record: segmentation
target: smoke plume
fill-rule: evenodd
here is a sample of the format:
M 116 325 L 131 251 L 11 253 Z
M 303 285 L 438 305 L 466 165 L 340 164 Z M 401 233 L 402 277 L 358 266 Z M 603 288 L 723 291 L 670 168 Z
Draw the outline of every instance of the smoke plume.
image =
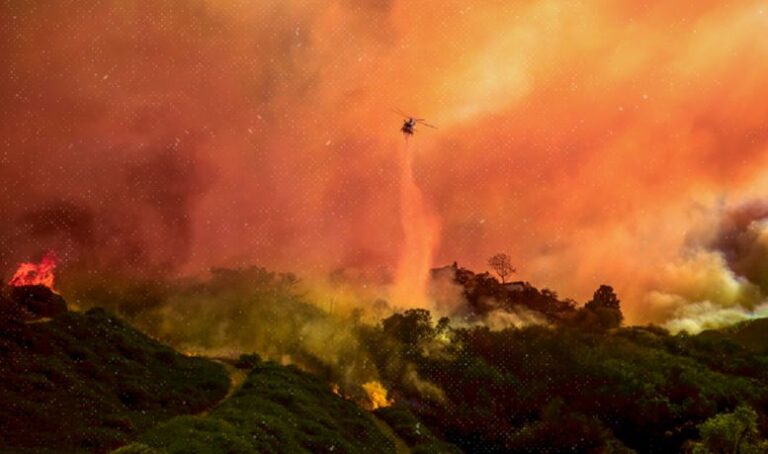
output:
M 673 2 L 526 0 L 509 5 L 447 1 L 216 2 L 209 0 L 53 2 L 2 2 L 0 114 L 0 269 L 4 276 L 50 249 L 59 253 L 61 291 L 102 282 L 204 275 L 210 267 L 260 265 L 320 281 L 339 268 L 361 275 L 389 274 L 395 291 L 370 295 L 371 299 L 404 300 L 419 294 L 429 253 L 437 264 L 455 261 L 480 272 L 493 253 L 513 250 L 521 278 L 583 302 L 606 281 L 618 291 L 629 323 L 667 320 L 686 304 L 707 301 L 719 307 L 755 308 L 764 292 L 762 227 L 758 221 L 734 236 L 690 247 L 690 233 L 719 227 L 719 203 L 749 200 L 765 195 L 768 143 L 766 92 L 768 41 L 760 39 L 768 23 L 763 2 Z M 392 107 L 423 115 L 440 128 L 415 135 L 409 155 L 397 152 L 402 141 Z M 697 278 L 716 269 L 722 295 Z
M 768 211 L 764 203 L 755 201 L 721 209 L 719 221 L 711 232 L 701 232 L 688 238 L 683 258 L 664 267 L 652 291 L 646 297 L 652 311 L 674 332 L 684 330 L 696 334 L 705 329 L 718 328 L 750 319 L 768 315 L 766 301 L 768 297 L 765 276 L 768 251 L 766 240 L 768 233 Z
M 405 146 L 401 154 L 401 164 L 402 168 L 400 186 L 400 219 L 404 234 L 404 239 L 401 255 L 398 262 L 392 299 L 396 305 L 408 307 L 432 307 L 427 297 L 427 289 L 433 262 L 434 253 L 439 241 L 439 222 L 428 206 L 423 193 L 417 185 L 414 179 L 413 169 L 414 149 Z

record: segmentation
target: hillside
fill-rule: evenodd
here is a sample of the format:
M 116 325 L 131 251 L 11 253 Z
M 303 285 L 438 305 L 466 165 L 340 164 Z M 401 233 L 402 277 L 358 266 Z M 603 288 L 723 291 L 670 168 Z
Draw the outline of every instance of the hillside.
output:
M 370 324 L 353 317 L 327 314 L 294 295 L 282 277 L 252 270 L 220 272 L 212 282 L 188 287 L 168 296 L 174 305 L 158 300 L 155 315 L 163 321 L 159 308 L 172 308 L 187 316 L 165 326 L 177 328 L 185 343 L 210 339 L 236 346 L 244 339 L 271 359 L 289 360 L 300 367 L 281 365 L 253 354 L 219 362 L 185 356 L 145 335 L 101 308 L 82 313 L 66 312 L 64 301 L 39 289 L 12 292 L 1 304 L 0 365 L 0 400 L 11 403 L 0 408 L 0 447 L 8 452 L 98 452 L 119 448 L 121 453 L 382 452 L 641 452 L 688 452 L 696 446 L 742 443 L 742 452 L 762 452 L 768 432 L 768 357 L 761 347 L 763 320 L 697 336 L 673 335 L 657 327 L 621 327 L 621 302 L 609 286 L 601 286 L 584 306 L 537 304 L 541 297 L 555 302 L 554 293 L 523 284 L 502 285 L 488 276 L 466 272 L 452 273 L 467 300 L 481 303 L 488 290 L 500 296 L 489 311 L 467 324 L 467 317 L 435 319 L 426 309 L 410 309 Z M 488 323 L 500 311 L 519 312 L 519 306 L 548 316 L 549 321 L 497 328 Z M 736 442 L 717 429 L 737 427 L 750 436 Z M 373 381 L 387 393 L 375 399 L 363 385 Z M 230 327 L 220 338 L 205 337 L 212 327 Z M 357 403 L 373 408 L 395 402 L 394 406 L 365 412 Z M 238 308 L 237 323 L 232 323 L 232 308 Z M 188 310 L 191 305 L 206 312 Z
M 535 326 L 491 331 L 487 326 L 457 327 L 433 322 L 428 311 L 410 310 L 384 320 L 382 324 L 361 334 L 386 386 L 433 432 L 466 452 L 643 452 L 684 452 L 705 436 L 702 424 L 716 424 L 740 406 L 754 412 L 754 446 L 768 433 L 768 421 L 765 411 L 768 400 L 768 358 L 733 343 L 683 335 L 673 336 L 661 329 L 652 327 L 600 328 L 590 324 Z
M 42 301 L 53 300 L 56 310 L 41 310 L 39 300 L 23 306 L 10 292 L 0 293 L 0 403 L 0 451 L 8 453 L 108 452 L 117 447 L 122 452 L 188 453 L 193 452 L 362 452 L 381 453 L 398 452 L 395 447 L 419 447 L 415 452 L 435 452 L 435 446 L 445 447 L 410 412 L 398 417 L 391 429 L 383 416 L 378 418 L 353 402 L 334 393 L 329 382 L 293 367 L 260 361 L 257 355 L 243 355 L 239 361 L 219 361 L 186 356 L 154 340 L 103 309 L 92 309 L 84 313 L 66 311 L 64 300 L 41 287 L 32 291 Z M 229 379 L 246 376 L 245 380 L 234 380 L 231 388 Z
M 260 362 L 254 366 L 240 389 L 230 398 L 205 416 L 182 416 L 163 423 L 139 437 L 137 443 L 119 450 L 121 454 L 146 452 L 157 453 L 223 452 L 238 453 L 325 452 L 348 453 L 360 452 L 379 453 L 395 452 L 393 443 L 379 431 L 372 416 L 350 401 L 333 394 L 329 385 L 317 378 L 294 367 L 285 367 L 272 362 Z
M 489 273 L 476 273 L 455 264 L 438 268 L 431 269 L 430 292 L 437 306 L 454 317 L 459 316 L 467 320 L 488 322 L 492 314 L 506 313 L 520 315 L 525 313 L 525 324 L 535 321 L 539 323 L 554 322 L 573 317 L 576 310 L 574 300 L 560 300 L 556 293 L 548 289 L 540 290 L 527 282 L 521 281 L 502 283 Z
M 85 313 L 67 312 L 47 321 L 31 323 L 8 317 L 0 318 L 0 408 L 0 447 L 17 452 L 103 452 L 127 442 L 146 429 L 176 415 L 198 412 L 211 406 L 223 397 L 228 387 L 228 377 L 220 365 L 204 359 L 187 357 L 151 339 L 104 310 L 94 309 Z

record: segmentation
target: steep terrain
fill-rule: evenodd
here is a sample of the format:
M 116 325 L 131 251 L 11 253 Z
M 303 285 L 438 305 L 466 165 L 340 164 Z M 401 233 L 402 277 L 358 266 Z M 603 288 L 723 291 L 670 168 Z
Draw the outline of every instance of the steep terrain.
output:
M 397 436 L 404 431 L 418 432 L 421 425 L 412 415 L 394 429 L 353 402 L 334 393 L 329 383 L 299 369 L 261 361 L 257 355 L 242 355 L 239 360 L 188 357 L 150 338 L 103 309 L 67 313 L 64 300 L 44 288 L 34 288 L 35 301 L 28 301 L 34 312 L 17 306 L 20 302 L 8 292 L 0 293 L 0 436 L 0 451 L 7 453 L 108 452 L 119 447 L 120 452 L 188 453 L 193 452 L 361 452 L 382 453 L 395 452 L 396 443 L 406 453 L 411 445 L 429 446 L 434 438 L 413 439 L 407 444 Z M 54 301 L 56 310 L 39 309 L 39 301 Z
M 175 415 L 198 412 L 212 405 L 226 395 L 229 379 L 222 366 L 206 359 L 187 357 L 151 339 L 103 310 L 96 309 L 83 313 L 70 312 L 62 314 L 50 320 L 33 323 L 6 317 L 0 321 L 0 447 L 41 452 L 45 449 L 55 452 L 102 452 L 125 443 L 144 430 Z
M 61 299 L 39 288 L 0 293 L 0 415 L 0 452 L 105 452 L 117 447 L 121 453 L 382 452 L 618 452 L 622 453 L 689 452 L 695 447 L 738 446 L 741 452 L 768 452 L 768 372 L 763 319 L 696 336 L 672 334 L 658 327 L 623 327 L 620 300 L 609 286 L 601 286 L 590 301 L 580 307 L 524 283 L 501 284 L 489 276 L 450 267 L 448 286 L 466 300 L 464 314 L 437 320 L 424 308 L 394 313 L 372 325 L 353 315 L 329 314 L 294 295 L 284 277 L 253 270 L 221 272 L 211 283 L 188 287 L 157 302 L 153 313 L 161 323 L 168 307 L 186 315 L 162 326 L 178 329 L 177 346 L 223 347 L 251 345 L 267 357 L 296 364 L 301 368 L 261 360 L 256 354 L 214 360 L 183 355 L 147 336 L 101 308 L 82 313 L 68 312 Z M 540 314 L 533 323 L 491 325 L 498 314 L 521 314 L 521 308 Z M 733 433 L 749 434 L 735 440 Z
M 395 453 L 394 444 L 378 429 L 372 416 L 353 403 L 334 394 L 328 384 L 309 374 L 290 366 L 285 367 L 272 362 L 262 362 L 255 365 L 239 390 L 230 398 L 204 416 L 182 416 L 163 423 L 139 437 L 137 443 L 119 450 L 121 454 L 143 452 L 162 453 L 219 452 L 242 453 L 278 453 L 282 452 L 301 453 L 353 453 L 357 452 L 384 453 Z
M 705 435 L 702 424 L 724 418 L 740 406 L 755 410 L 756 445 L 768 432 L 768 386 L 768 358 L 728 340 L 714 340 L 699 336 L 672 335 L 656 327 L 607 328 L 601 324 L 578 323 L 492 330 L 485 326 L 454 328 L 442 323 L 434 324 L 426 310 L 410 310 L 384 320 L 380 326 L 361 334 L 386 386 L 397 401 L 409 408 L 434 434 L 468 452 L 676 452 L 682 452 Z

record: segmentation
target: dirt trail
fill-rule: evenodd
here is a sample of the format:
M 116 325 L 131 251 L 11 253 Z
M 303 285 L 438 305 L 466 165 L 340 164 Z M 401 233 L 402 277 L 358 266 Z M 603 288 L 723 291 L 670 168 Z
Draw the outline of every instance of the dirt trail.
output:
M 224 366 L 227 371 L 229 375 L 230 381 L 230 385 L 226 395 L 222 400 L 222 401 L 227 399 L 233 395 L 240 387 L 248 376 L 248 370 L 236 368 L 235 366 L 227 362 L 215 360 Z
M 238 368 L 233 365 L 231 360 L 219 358 L 208 358 L 222 365 L 225 369 L 229 377 L 229 387 L 225 396 L 205 411 L 198 413 L 199 416 L 205 416 L 220 405 L 234 394 L 240 387 L 248 376 L 248 370 Z
M 209 358 L 223 366 L 229 375 L 230 383 L 229 388 L 225 396 L 205 411 L 198 413 L 199 416 L 205 416 L 232 396 L 240 387 L 248 376 L 248 370 L 238 368 L 234 366 L 231 359 L 227 358 Z M 371 414 L 373 421 L 382 434 L 393 442 L 396 454 L 410 454 L 411 450 L 407 445 L 386 422 Z

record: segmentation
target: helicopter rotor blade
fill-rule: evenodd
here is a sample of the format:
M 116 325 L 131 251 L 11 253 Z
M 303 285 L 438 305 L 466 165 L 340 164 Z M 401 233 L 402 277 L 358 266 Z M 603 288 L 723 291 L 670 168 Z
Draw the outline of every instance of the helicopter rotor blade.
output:
M 425 126 L 435 129 L 437 129 L 437 127 L 428 123 L 426 123 L 426 119 L 422 118 L 414 118 L 413 116 L 409 115 L 398 109 L 389 109 L 393 112 L 409 120 L 413 120 L 413 121 Z
M 437 129 L 437 127 L 433 125 L 427 123 L 422 119 L 416 119 L 415 122 L 416 120 L 419 124 L 435 129 Z
M 400 110 L 398 109 L 391 109 L 391 111 L 407 119 L 411 117 Z

